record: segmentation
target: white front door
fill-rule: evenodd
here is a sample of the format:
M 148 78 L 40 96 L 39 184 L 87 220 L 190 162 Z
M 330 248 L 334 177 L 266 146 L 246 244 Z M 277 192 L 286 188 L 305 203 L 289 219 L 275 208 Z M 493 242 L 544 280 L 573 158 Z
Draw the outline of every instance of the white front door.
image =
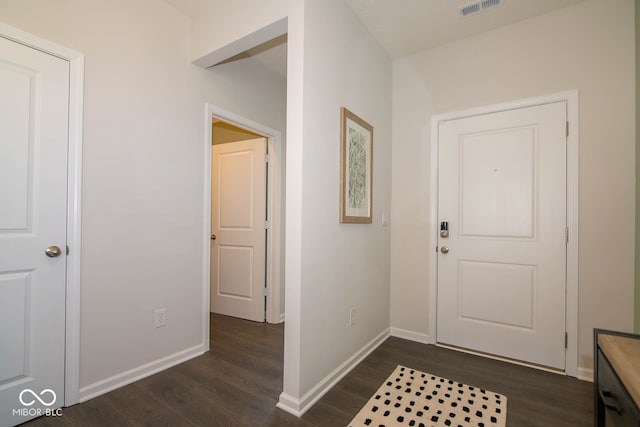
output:
M 439 172 L 438 211 L 439 229 L 448 228 L 448 237 L 438 237 L 437 342 L 545 366 L 560 370 L 565 370 L 566 174 L 566 101 L 442 122 L 439 128 Z
M 0 425 L 14 425 L 62 406 L 64 400 L 66 234 L 68 117 L 69 103 L 69 62 L 0 37 L 0 410 Z
M 212 149 L 212 181 L 211 302 L 211 312 L 262 322 L 265 318 L 265 299 L 264 295 L 266 260 L 266 232 L 265 228 L 266 210 L 266 175 L 265 160 L 266 138 L 259 138 L 252 140 L 216 145 Z

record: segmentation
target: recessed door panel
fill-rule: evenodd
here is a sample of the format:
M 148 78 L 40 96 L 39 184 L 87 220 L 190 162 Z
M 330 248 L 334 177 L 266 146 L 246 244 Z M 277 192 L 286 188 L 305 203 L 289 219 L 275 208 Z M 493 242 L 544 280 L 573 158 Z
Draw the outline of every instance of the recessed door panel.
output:
M 19 379 L 29 375 L 28 370 L 28 357 L 29 353 L 28 344 L 30 340 L 29 333 L 30 305 L 30 286 L 31 272 L 18 272 L 0 274 L 0 293 L 2 297 L 0 301 L 0 346 L 2 353 L 3 362 L 0 366 L 0 386 L 10 381 Z
M 460 261 L 460 268 L 459 315 L 461 319 L 491 323 L 500 326 L 511 326 L 534 330 L 535 296 L 536 278 L 534 266 L 518 265 L 484 262 Z
M 218 207 L 219 229 L 225 229 L 242 228 L 249 229 L 253 228 L 253 212 L 254 192 L 259 189 L 254 188 L 255 180 L 254 174 L 255 152 L 251 150 L 226 153 L 220 153 L 214 170 L 218 175 Z
M 14 102 L 0 102 L 0 117 L 12 126 L 0 126 L 0 140 L 3 146 L 0 158 L 0 182 L 7 183 L 0 186 L 0 201 L 12 200 L 11 204 L 6 202 L 0 212 L 0 230 L 28 231 L 30 221 L 30 212 L 29 205 L 32 199 L 33 174 L 31 156 L 33 149 L 33 143 L 35 124 L 35 96 L 36 75 L 32 70 L 13 64 L 0 62 L 0 92 L 2 96 Z
M 463 236 L 533 237 L 535 228 L 535 196 L 536 192 L 535 163 L 535 127 L 523 127 L 496 131 L 462 135 L 461 148 L 461 195 L 462 199 L 460 204 L 462 229 Z
M 218 288 L 219 296 L 242 298 L 249 300 L 253 297 L 253 261 L 253 247 L 248 247 L 226 246 L 221 245 L 219 249 L 219 270 Z

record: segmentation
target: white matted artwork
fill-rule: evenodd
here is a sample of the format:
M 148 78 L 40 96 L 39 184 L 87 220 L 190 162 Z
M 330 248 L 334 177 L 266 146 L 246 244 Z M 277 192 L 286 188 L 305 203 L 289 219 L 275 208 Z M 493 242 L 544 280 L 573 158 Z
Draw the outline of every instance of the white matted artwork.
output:
M 341 160 L 340 183 L 340 223 L 363 223 L 368 224 L 372 223 L 372 191 L 373 127 L 365 121 L 344 107 L 341 107 Z

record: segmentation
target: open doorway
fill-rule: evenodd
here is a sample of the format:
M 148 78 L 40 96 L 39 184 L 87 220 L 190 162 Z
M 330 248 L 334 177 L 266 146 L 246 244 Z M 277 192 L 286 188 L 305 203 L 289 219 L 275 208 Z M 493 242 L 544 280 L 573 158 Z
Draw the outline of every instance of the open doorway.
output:
M 263 313 L 261 319 L 255 318 L 250 320 L 266 321 L 270 323 L 278 323 L 284 320 L 283 247 L 282 228 L 282 217 L 284 213 L 282 191 L 284 180 L 282 157 L 284 151 L 281 132 L 209 104 L 207 108 L 208 125 L 205 170 L 205 214 L 207 234 L 206 239 L 204 285 L 207 295 L 205 300 L 211 313 L 219 308 L 212 302 L 220 293 L 218 280 L 222 274 L 215 264 L 219 261 L 232 263 L 227 267 L 227 273 L 236 274 L 244 261 L 253 258 L 253 266 L 262 263 L 264 272 L 255 269 L 250 273 L 240 271 L 240 279 L 246 283 L 252 276 L 259 275 L 258 280 L 262 280 L 264 292 L 259 296 L 254 289 L 252 297 L 259 297 L 262 301 Z M 265 219 L 259 225 L 264 238 L 263 254 L 244 245 L 227 244 L 227 250 L 220 252 L 216 245 L 225 243 L 218 239 L 220 210 L 215 211 L 218 201 L 213 198 L 215 182 L 225 168 L 239 179 L 241 184 L 263 194 L 263 198 L 244 206 L 255 211 Z M 249 299 L 246 294 L 222 285 L 227 298 L 241 302 Z M 226 224 L 228 229 L 239 229 L 248 227 L 234 220 Z M 223 215 L 236 217 L 241 203 L 227 210 Z M 212 164 L 214 156 L 221 152 L 228 162 Z M 248 175 L 263 175 L 264 181 L 248 179 Z M 262 166 L 256 170 L 250 168 L 261 162 Z M 240 215 L 247 219 L 249 214 L 245 212 Z M 241 314 L 235 317 L 248 318 Z
M 269 235 L 267 202 L 268 170 L 267 138 L 215 118 L 212 121 L 211 200 L 210 295 L 210 312 L 258 322 L 266 321 L 267 284 L 266 269 L 266 245 Z

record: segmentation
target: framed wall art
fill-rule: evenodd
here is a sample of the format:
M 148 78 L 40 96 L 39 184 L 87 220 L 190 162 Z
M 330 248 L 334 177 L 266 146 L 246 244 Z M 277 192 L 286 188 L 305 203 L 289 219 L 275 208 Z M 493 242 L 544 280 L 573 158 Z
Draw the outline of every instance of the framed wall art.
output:
M 368 224 L 372 223 L 372 203 L 373 149 L 373 127 L 365 121 L 344 107 L 341 107 L 341 146 L 340 183 L 340 223 L 363 223 Z

